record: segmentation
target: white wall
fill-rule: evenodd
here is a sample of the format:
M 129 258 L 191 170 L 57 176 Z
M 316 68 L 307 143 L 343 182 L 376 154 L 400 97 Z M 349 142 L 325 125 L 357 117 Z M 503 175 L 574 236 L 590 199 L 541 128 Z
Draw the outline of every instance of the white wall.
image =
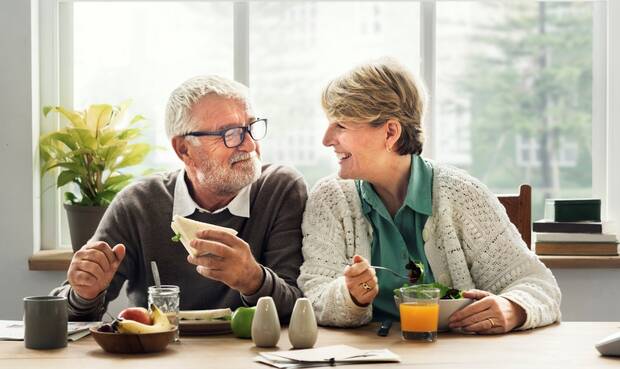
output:
M 557 280 L 562 292 L 562 321 L 620 321 L 620 273 L 620 269 L 553 269 L 553 273 Z
M 0 319 L 20 319 L 22 314 L 22 298 L 29 295 L 46 294 L 66 277 L 64 272 L 39 272 L 27 270 L 27 260 L 36 246 L 33 234 L 33 220 L 37 204 L 33 198 L 34 151 L 32 145 L 32 115 L 30 2 L 25 0 L 1 0 L 0 5 L 0 113 L 0 167 L 3 177 L 0 183 L 0 275 Z M 564 296 L 562 309 L 565 320 L 607 320 L 620 321 L 620 269 L 606 270 L 570 270 L 554 270 Z M 610 92 L 610 111 L 610 118 L 616 118 L 615 127 L 610 127 L 610 142 L 620 142 L 620 71 L 620 22 L 610 22 L 614 33 L 608 41 L 615 61 L 610 67 L 609 78 L 613 81 Z M 611 207 L 620 210 L 620 169 L 612 167 L 609 186 L 613 195 Z M 616 20 L 620 20 L 620 1 L 611 1 L 609 8 Z M 612 166 L 620 156 L 618 145 L 611 145 L 616 152 L 609 162 Z M 122 300 L 117 306 L 124 305 Z
M 620 1 L 614 0 L 610 0 L 608 4 L 608 20 L 607 22 L 610 35 L 608 39 L 608 56 L 611 61 L 608 67 L 608 78 L 609 82 L 608 97 L 607 103 L 609 120 L 608 129 L 608 138 L 607 145 L 609 149 L 609 157 L 607 161 L 607 165 L 609 173 L 608 184 L 609 197 L 608 201 L 609 217 L 620 223 L 620 120 Z

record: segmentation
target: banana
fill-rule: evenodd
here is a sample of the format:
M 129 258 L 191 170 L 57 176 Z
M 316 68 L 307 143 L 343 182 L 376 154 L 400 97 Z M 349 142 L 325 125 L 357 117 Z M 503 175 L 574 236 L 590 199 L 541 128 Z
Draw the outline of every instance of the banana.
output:
M 150 307 L 153 324 L 151 325 L 144 324 L 133 320 L 118 320 L 117 329 L 119 333 L 130 334 L 157 333 L 171 330 L 173 327 L 170 323 L 167 316 L 155 305 L 151 303 Z

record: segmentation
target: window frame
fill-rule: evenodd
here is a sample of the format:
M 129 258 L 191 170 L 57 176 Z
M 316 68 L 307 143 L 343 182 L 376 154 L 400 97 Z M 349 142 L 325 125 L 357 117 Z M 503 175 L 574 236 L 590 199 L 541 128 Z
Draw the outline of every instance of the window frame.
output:
M 57 116 L 43 119 L 40 107 L 47 105 L 73 106 L 73 65 L 72 16 L 74 2 L 90 0 L 39 0 L 39 7 L 33 7 L 33 30 L 38 36 L 39 106 L 33 106 L 35 123 L 41 135 L 56 129 L 62 124 Z M 609 160 L 614 149 L 609 137 L 611 116 L 620 114 L 606 103 L 610 97 L 608 66 L 620 65 L 618 50 L 607 52 L 613 46 L 607 42 L 609 29 L 613 23 L 609 18 L 619 15 L 608 13 L 608 0 L 591 0 L 594 6 L 593 19 L 593 38 L 592 135 L 592 196 L 602 199 L 602 216 L 606 219 L 608 214 L 620 214 L 620 209 L 610 209 L 609 181 L 615 179 Z M 62 191 L 56 190 L 54 176 L 47 174 L 41 180 L 38 192 L 40 203 L 40 219 L 34 221 L 35 240 L 40 237 L 40 249 L 70 248 L 62 242 Z M 436 3 L 444 0 L 410 0 L 420 2 L 420 32 L 421 38 L 420 59 L 422 63 L 419 72 L 427 87 L 429 96 L 434 96 L 436 89 Z M 233 3 L 233 47 L 234 79 L 248 86 L 250 82 L 250 1 L 222 0 Z M 426 138 L 424 153 L 427 158 L 434 159 L 436 151 L 436 138 L 434 132 L 436 114 L 435 99 L 431 99 L 424 123 Z M 35 159 L 33 178 L 40 176 L 38 154 Z M 403 0 L 357 0 L 364 2 L 395 2 Z M 614 117 L 619 122 L 620 117 Z
M 73 27 L 72 19 L 73 5 L 72 1 L 56 0 L 40 0 L 38 11 L 39 63 L 39 90 L 40 106 L 33 108 L 39 118 L 38 126 L 40 135 L 59 129 L 61 121 L 58 116 L 42 117 L 41 106 L 54 105 L 73 106 L 72 91 L 73 82 L 72 65 L 73 44 L 71 31 Z M 70 248 L 70 245 L 62 244 L 62 228 L 63 224 L 62 209 L 62 191 L 56 190 L 55 179 L 56 173 L 49 173 L 41 178 L 40 194 L 40 229 L 34 229 L 35 235 L 40 235 L 41 250 L 51 249 Z M 34 176 L 40 176 L 39 167 L 39 159 L 37 155 Z M 66 23 L 60 22 L 61 17 L 70 20 Z

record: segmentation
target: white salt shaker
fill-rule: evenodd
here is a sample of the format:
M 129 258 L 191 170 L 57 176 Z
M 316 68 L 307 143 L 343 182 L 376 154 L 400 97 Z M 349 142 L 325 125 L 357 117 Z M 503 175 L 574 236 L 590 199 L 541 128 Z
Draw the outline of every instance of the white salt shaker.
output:
M 267 296 L 259 298 L 253 319 L 251 328 L 252 340 L 257 347 L 275 347 L 279 341 L 281 329 L 275 304 L 272 298 Z
M 318 334 L 318 329 L 315 316 L 311 302 L 306 298 L 299 298 L 296 302 L 293 310 L 288 330 L 289 340 L 294 349 L 305 349 L 313 347 L 316 342 Z

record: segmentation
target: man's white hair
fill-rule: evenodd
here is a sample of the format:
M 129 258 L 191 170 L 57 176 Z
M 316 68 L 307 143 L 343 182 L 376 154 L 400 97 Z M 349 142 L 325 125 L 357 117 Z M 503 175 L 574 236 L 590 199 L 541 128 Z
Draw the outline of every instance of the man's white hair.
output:
M 205 76 L 196 76 L 184 82 L 172 92 L 167 103 L 165 120 L 166 132 L 169 138 L 189 133 L 195 129 L 194 122 L 190 120 L 192 107 L 203 97 L 212 94 L 222 97 L 238 100 L 244 103 L 248 111 L 251 111 L 251 104 L 247 87 L 238 82 L 215 75 L 209 75 Z

